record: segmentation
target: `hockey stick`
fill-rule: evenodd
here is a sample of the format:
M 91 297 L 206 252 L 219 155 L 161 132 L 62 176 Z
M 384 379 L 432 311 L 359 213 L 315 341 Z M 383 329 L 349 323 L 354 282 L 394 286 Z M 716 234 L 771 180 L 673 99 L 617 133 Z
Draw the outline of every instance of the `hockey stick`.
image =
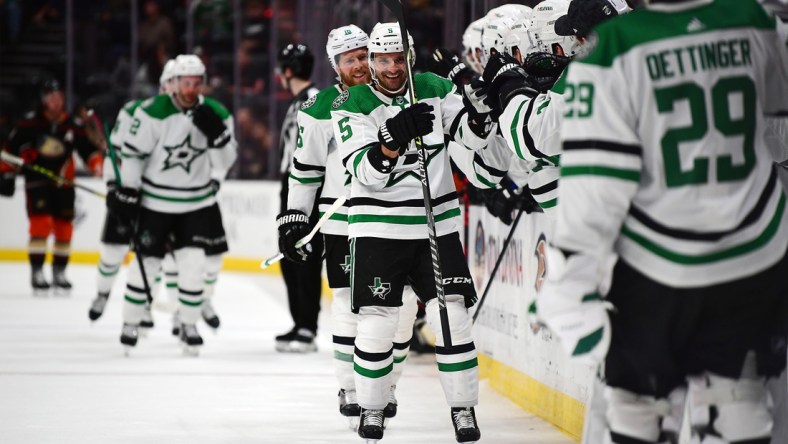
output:
M 435 282 L 436 295 L 438 300 L 442 334 L 445 347 L 452 347 L 452 341 L 444 291 L 440 257 L 437 241 L 437 237 L 426 163 L 427 153 L 420 137 L 415 139 L 418 156 L 418 168 L 421 178 L 423 196 L 428 228 L 428 235 Z M 404 8 L 400 0 L 380 0 L 383 4 L 387 8 L 393 13 L 397 20 L 400 28 L 404 50 L 407 59 L 406 64 L 406 69 L 408 85 L 409 100 L 412 105 L 416 103 L 415 89 L 411 64 L 412 60 L 409 44 L 407 28 L 405 21 Z
M 345 202 L 347 198 L 344 196 L 337 198 L 334 202 L 318 221 L 310 232 L 305 236 L 296 242 L 295 247 L 299 248 L 309 243 L 319 230 L 326 222 Z M 281 261 L 285 256 L 281 253 L 280 253 L 261 262 L 260 267 L 261 269 L 265 269 L 277 262 Z
M 521 206 L 513 223 L 509 233 L 503 245 L 500 253 L 480 299 L 477 304 L 476 309 L 472 318 L 472 322 L 474 323 L 481 312 L 482 307 L 486 299 L 488 292 L 492 285 L 493 281 L 502 262 L 511 240 L 515 232 L 522 215 L 525 209 L 525 206 Z
M 48 169 L 44 168 L 39 165 L 26 163 L 23 158 L 14 155 L 5 151 L 0 151 L 0 160 L 1 160 L 13 166 L 22 168 L 29 171 L 39 174 L 53 181 L 60 186 L 65 185 L 85 191 L 104 199 L 106 199 L 106 195 L 89 187 L 85 186 L 63 176 L 61 176 Z
M 143 287 L 146 295 L 146 299 L 149 304 L 153 303 L 152 294 L 143 261 L 144 258 L 139 251 L 139 215 L 133 224 L 131 248 L 135 255 L 143 282 Z M 119 168 L 117 164 L 117 159 L 113 147 L 108 138 L 108 150 L 110 155 L 110 159 L 116 176 L 117 187 L 122 187 L 122 182 Z M 141 208 L 141 198 L 137 208 Z

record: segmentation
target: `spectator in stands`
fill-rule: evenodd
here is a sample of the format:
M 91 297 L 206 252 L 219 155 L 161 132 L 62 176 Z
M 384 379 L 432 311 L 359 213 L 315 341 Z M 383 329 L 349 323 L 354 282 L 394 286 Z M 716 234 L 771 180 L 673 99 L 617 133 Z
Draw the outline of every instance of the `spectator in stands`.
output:
M 172 53 L 175 47 L 175 33 L 172 21 L 167 17 L 161 14 L 160 6 L 157 0 L 147 0 L 144 4 L 144 11 L 145 19 L 140 23 L 139 32 L 139 37 L 141 54 L 143 58 L 147 57 L 150 52 L 156 52 L 160 50 L 162 46 L 166 53 Z

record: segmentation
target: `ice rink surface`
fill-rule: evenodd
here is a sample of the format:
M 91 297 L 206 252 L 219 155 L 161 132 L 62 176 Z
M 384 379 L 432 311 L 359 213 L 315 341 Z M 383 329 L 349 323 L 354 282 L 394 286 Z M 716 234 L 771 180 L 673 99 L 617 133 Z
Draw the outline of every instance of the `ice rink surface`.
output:
M 86 314 L 95 292 L 95 266 L 72 265 L 67 272 L 74 286 L 70 296 L 32 297 L 27 263 L 0 263 L 0 442 L 12 444 L 27 443 L 110 443 L 183 444 L 220 443 L 345 443 L 362 442 L 337 412 L 337 384 L 333 372 L 328 306 L 321 311 L 318 353 L 301 355 L 275 353 L 273 337 L 291 328 L 283 281 L 277 276 L 225 272 L 220 275 L 214 305 L 223 323 L 216 335 L 204 323 L 198 326 L 206 342 L 197 358 L 184 355 L 170 331 L 170 313 L 154 309 L 155 329 L 125 358 L 120 342 L 122 287 L 125 283 L 125 270 L 121 271 L 103 318 L 91 325 Z M 382 443 L 455 443 L 448 409 L 440 387 L 434 356 L 411 354 L 397 390 L 399 413 L 390 423 Z M 498 444 L 521 443 L 556 444 L 574 442 L 555 428 L 524 411 L 482 382 L 477 416 L 484 442 Z

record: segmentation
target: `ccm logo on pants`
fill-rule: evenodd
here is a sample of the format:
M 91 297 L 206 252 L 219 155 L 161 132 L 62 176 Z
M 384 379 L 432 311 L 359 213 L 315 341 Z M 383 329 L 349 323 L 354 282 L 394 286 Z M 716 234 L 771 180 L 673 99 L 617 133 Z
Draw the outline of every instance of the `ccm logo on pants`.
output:
M 452 284 L 472 284 L 472 279 L 469 277 L 449 277 L 447 278 L 443 278 L 443 282 L 442 280 L 443 285 Z

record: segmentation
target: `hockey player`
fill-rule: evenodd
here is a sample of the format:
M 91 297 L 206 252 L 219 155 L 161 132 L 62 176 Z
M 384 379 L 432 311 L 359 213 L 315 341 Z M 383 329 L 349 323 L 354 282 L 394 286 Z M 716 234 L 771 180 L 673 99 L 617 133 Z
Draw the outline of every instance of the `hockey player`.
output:
M 317 235 L 308 247 L 315 254 L 305 254 L 306 250 L 302 250 L 303 256 L 295 262 L 291 258 L 280 263 L 287 290 L 289 307 L 294 324 L 289 332 L 276 336 L 276 350 L 283 352 L 313 352 L 317 350 L 315 343 L 318 315 L 320 309 L 323 238 Z M 307 46 L 290 44 L 282 50 L 279 56 L 279 68 L 282 84 L 294 96 L 282 123 L 280 141 L 282 186 L 280 196 L 280 215 L 286 213 L 288 206 L 288 183 L 290 172 L 294 167 L 293 156 L 301 138 L 300 129 L 297 122 L 298 112 L 302 105 L 316 95 L 319 91 L 310 80 L 314 62 L 313 54 Z M 313 226 L 319 217 L 317 207 L 318 201 L 313 199 L 313 206 L 310 210 L 311 218 L 308 223 Z M 283 229 L 279 226 L 280 238 Z
M 117 274 L 129 249 L 133 227 L 125 220 L 116 218 L 108 211 L 105 217 L 104 226 L 101 237 L 100 255 L 97 276 L 97 295 L 91 304 L 88 314 L 90 320 L 95 321 L 102 316 Z M 112 155 L 105 156 L 103 166 L 103 178 L 106 183 L 109 194 L 113 193 L 117 186 L 115 168 L 119 168 L 120 158 L 124 138 L 128 134 L 135 110 L 143 102 L 142 98 L 130 101 L 123 106 L 119 112 L 110 136 L 110 144 L 109 149 L 113 151 Z M 169 94 L 175 59 L 170 59 L 165 64 L 160 77 L 160 93 Z M 149 303 L 146 307 L 146 313 L 139 325 L 143 328 L 153 328 L 153 323 Z
M 75 178 L 74 150 L 78 153 L 92 174 L 100 176 L 103 157 L 102 148 L 89 141 L 83 123 L 68 114 L 65 109 L 65 98 L 59 83 L 55 79 L 44 83 L 41 91 L 39 108 L 18 122 L 10 134 L 6 149 L 9 153 L 23 158 L 26 163 L 37 165 L 71 180 Z M 52 281 L 57 294 L 68 294 L 72 284 L 66 279 L 65 270 L 69 260 L 70 246 L 73 229 L 75 191 L 73 187 L 57 184 L 40 174 L 26 170 L 24 174 L 30 239 L 28 249 L 31 268 L 31 283 L 35 294 L 46 294 L 51 286 L 44 276 L 43 266 L 47 250 L 47 239 L 53 233 L 55 239 L 53 252 Z M 15 190 L 15 171 L 10 165 L 0 162 L 0 195 L 11 197 Z
M 351 309 L 359 315 L 354 355 L 355 383 L 362 414 L 358 434 L 371 442 L 383 437 L 384 408 L 388 398 L 393 358 L 392 350 L 404 285 L 408 282 L 426 303 L 427 319 L 436 334 L 436 352 L 440 375 L 458 442 L 478 441 L 480 435 L 473 407 L 478 401 L 478 371 L 475 348 L 471 336 L 471 321 L 466 308 L 475 304 L 476 296 L 457 231 L 461 228 L 460 212 L 444 144 L 444 132 L 470 149 L 481 149 L 486 146 L 489 128 L 484 125 L 484 116 L 468 116 L 451 82 L 429 73 L 414 76 L 415 94 L 421 102 L 408 104 L 405 60 L 412 60 L 413 53 L 405 55 L 399 26 L 394 23 L 376 24 L 370 36 L 368 57 L 374 85 L 356 85 L 338 96 L 332 105 L 332 124 L 341 159 L 351 178 L 351 204 L 348 214 L 348 232 L 351 239 Z M 424 204 L 421 198 L 421 180 L 416 170 L 416 152 L 407 148 L 411 141 L 420 135 L 429 152 L 427 163 L 429 174 L 452 340 L 452 347 L 445 346 L 440 324 L 429 248 Z
M 278 216 L 281 250 L 287 259 L 299 263 L 311 255 L 320 255 L 320 251 L 295 248 L 295 243 L 311 230 L 309 219 L 316 200 L 321 213 L 338 198 L 349 194 L 349 178 L 339 157 L 331 123 L 331 104 L 342 92 L 355 85 L 369 84 L 371 80 L 367 57 L 368 35 L 354 24 L 332 30 L 329 34 L 326 49 L 329 61 L 337 74 L 339 83 L 323 90 L 305 102 L 298 113 L 298 135 L 289 181 L 288 210 Z M 338 396 L 340 413 L 349 418 L 354 429 L 360 413 L 357 401 L 353 372 L 353 350 L 357 327 L 357 316 L 350 310 L 350 255 L 347 233 L 347 207 L 343 206 L 321 228 L 324 238 L 327 276 L 333 292 L 332 307 L 332 328 L 335 370 L 340 388 Z M 392 387 L 396 385 L 407 357 L 417 307 L 415 294 L 410 290 L 401 310 L 397 332 L 394 338 L 394 364 Z M 388 419 L 396 414 L 397 404 L 393 388 L 384 412 Z
M 129 220 L 139 219 L 137 237 L 139 244 L 135 261 L 143 262 L 147 277 L 158 271 L 165 252 L 165 243 L 170 242 L 178 269 L 179 312 L 181 321 L 180 338 L 187 350 L 193 352 L 204 343 L 196 327 L 204 300 L 206 252 L 226 251 L 226 240 L 215 195 L 236 155 L 232 116 L 220 103 L 199 93 L 205 78 L 205 67 L 196 55 L 177 56 L 173 77 L 173 95 L 163 94 L 145 101 L 135 111 L 128 135 L 124 140 L 121 174 L 122 184 L 109 198 L 109 209 L 120 217 Z M 130 266 L 123 313 L 124 323 L 120 339 L 122 344 L 132 348 L 137 343 L 139 323 L 144 313 L 146 298 L 143 279 L 139 265 Z
M 693 443 L 769 443 L 772 426 L 762 379 L 785 369 L 786 283 L 784 276 L 788 231 L 784 191 L 780 187 L 764 136 L 765 116 L 788 111 L 788 57 L 776 33 L 774 22 L 754 0 L 654 1 L 650 6 L 597 27 L 590 53 L 569 65 L 565 88 L 573 91 L 561 131 L 563 148 L 556 233 L 548 252 L 549 272 L 538 298 L 539 313 L 570 355 L 595 362 L 604 359 L 607 443 L 672 442 L 676 432 L 663 427 L 671 420 L 670 397 L 688 387 Z

